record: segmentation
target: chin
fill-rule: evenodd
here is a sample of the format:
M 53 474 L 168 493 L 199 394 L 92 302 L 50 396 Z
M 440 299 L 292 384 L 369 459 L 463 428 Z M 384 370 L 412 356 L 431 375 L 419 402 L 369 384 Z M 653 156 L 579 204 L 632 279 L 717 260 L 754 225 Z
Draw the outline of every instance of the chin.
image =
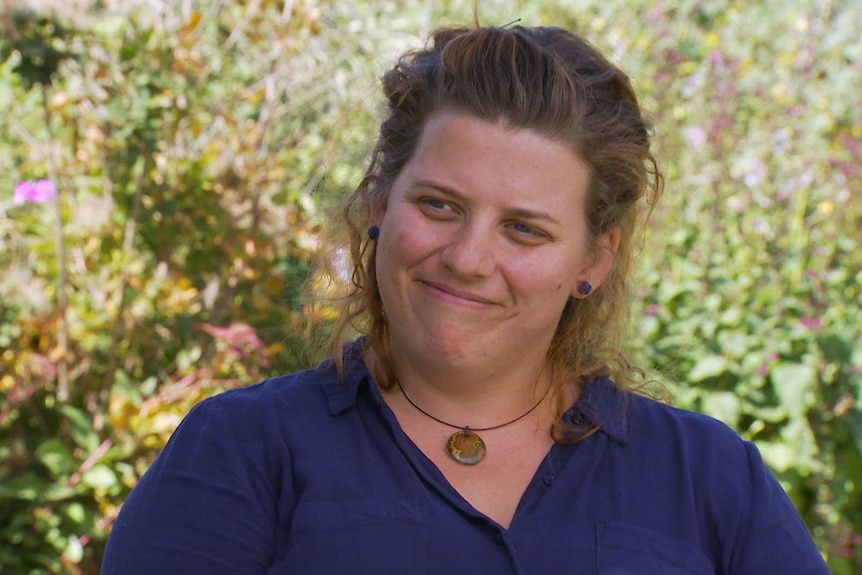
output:
M 427 357 L 447 361 L 455 364 L 466 363 L 473 359 L 484 355 L 482 349 L 476 349 L 477 342 L 484 342 L 488 338 L 473 332 L 466 334 L 461 330 L 456 331 L 447 328 L 443 329 L 430 330 L 425 340 L 418 345 L 418 352 Z

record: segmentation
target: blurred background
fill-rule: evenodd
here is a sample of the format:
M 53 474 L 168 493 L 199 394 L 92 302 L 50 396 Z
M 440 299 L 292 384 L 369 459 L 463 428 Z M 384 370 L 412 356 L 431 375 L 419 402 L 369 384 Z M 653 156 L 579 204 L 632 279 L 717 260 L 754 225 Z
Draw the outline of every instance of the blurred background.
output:
M 329 353 L 323 342 L 335 313 L 322 299 L 305 297 L 302 286 L 321 287 L 313 276 L 315 250 L 327 242 L 326 223 L 361 177 L 375 134 L 380 101 L 377 78 L 402 50 L 422 46 L 431 26 L 472 22 L 472 1 L 274 0 L 0 0 L 0 574 L 95 574 L 117 509 L 190 406 L 212 393 L 310 365 Z M 484 24 L 558 25 L 583 33 L 629 73 L 653 121 L 667 188 L 644 246 L 629 347 L 631 356 L 669 386 L 677 404 L 716 416 L 756 443 L 798 508 L 836 575 L 862 574 L 862 108 L 862 4 L 857 0 L 586 0 L 481 1 L 478 14 Z

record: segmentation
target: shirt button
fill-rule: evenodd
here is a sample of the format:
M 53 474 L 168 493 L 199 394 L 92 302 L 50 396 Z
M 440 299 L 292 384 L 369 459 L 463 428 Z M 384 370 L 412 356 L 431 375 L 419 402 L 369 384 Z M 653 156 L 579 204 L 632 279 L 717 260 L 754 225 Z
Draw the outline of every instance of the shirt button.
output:
M 495 537 L 495 540 L 496 544 L 500 545 L 504 545 L 505 541 L 502 533 L 498 532 Z
M 548 474 L 543 477 L 543 481 L 545 485 L 549 486 L 553 484 L 555 478 L 553 474 Z

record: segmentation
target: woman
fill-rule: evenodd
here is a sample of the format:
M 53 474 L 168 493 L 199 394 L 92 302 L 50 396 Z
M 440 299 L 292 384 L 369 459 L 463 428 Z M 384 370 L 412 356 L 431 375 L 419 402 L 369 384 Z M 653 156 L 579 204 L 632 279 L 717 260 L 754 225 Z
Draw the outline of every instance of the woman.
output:
M 389 108 L 368 172 L 345 209 L 351 235 L 355 286 L 339 332 L 357 325 L 365 334 L 318 368 L 220 395 L 195 407 L 126 502 L 110 537 L 103 574 L 166 573 L 363 573 L 791 574 L 829 573 L 800 519 L 753 446 L 713 419 L 665 406 L 630 392 L 635 372 L 618 351 L 629 299 L 626 286 L 641 203 L 649 205 L 660 193 L 661 179 L 649 148 L 648 129 L 627 77 L 581 39 L 555 28 L 439 29 L 428 49 L 405 56 L 382 80 Z

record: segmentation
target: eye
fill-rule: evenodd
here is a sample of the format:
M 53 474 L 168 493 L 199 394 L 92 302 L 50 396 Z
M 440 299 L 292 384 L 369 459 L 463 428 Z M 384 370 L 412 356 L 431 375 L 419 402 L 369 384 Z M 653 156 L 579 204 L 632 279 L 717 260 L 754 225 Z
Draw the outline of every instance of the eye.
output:
M 432 218 L 447 218 L 457 213 L 457 207 L 449 201 L 435 197 L 421 197 L 416 200 L 416 204 L 423 213 Z
M 535 241 L 548 239 L 549 235 L 542 230 L 526 223 L 518 221 L 508 223 L 507 228 L 512 231 L 515 236 L 520 239 L 525 239 Z
M 450 203 L 441 199 L 437 198 L 424 198 L 422 201 L 429 207 L 435 210 L 447 210 L 451 211 L 453 208 Z
M 542 235 L 540 232 L 531 226 L 522 222 L 513 222 L 509 227 L 513 230 L 519 234 L 528 235 Z

